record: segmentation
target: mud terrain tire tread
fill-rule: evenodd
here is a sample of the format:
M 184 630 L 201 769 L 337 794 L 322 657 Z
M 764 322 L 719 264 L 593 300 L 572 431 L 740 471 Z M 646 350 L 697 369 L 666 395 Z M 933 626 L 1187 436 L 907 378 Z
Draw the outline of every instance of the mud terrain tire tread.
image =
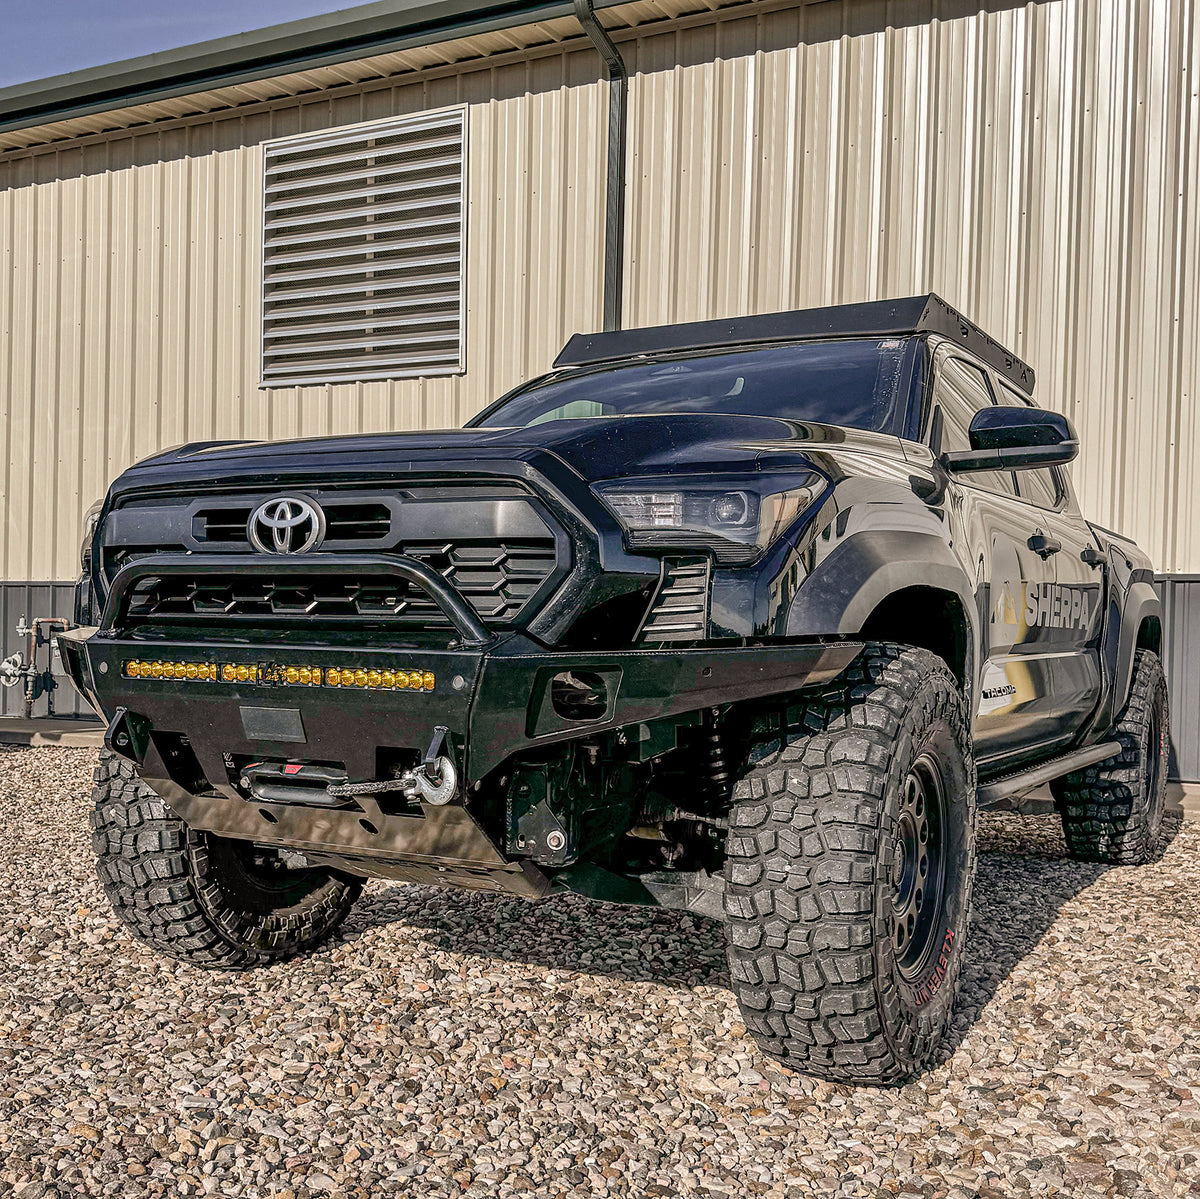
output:
M 969 917 L 974 861 L 975 774 L 965 708 L 957 682 L 943 662 L 927 650 L 874 643 L 832 684 L 799 693 L 791 707 L 755 726 L 749 771 L 736 784 L 726 860 L 726 908 L 731 981 L 748 1028 L 764 1052 L 801 1071 L 842 1082 L 895 1083 L 925 1068 L 934 1060 L 952 1010 Z M 966 793 L 947 796 L 952 820 L 965 821 L 960 849 L 959 939 L 932 1008 L 909 1011 L 899 992 L 888 930 L 881 917 L 879 864 L 891 853 L 888 794 L 899 787 L 896 776 L 913 744 L 905 714 L 918 709 L 911 721 L 945 721 L 962 755 L 960 781 Z
M 1149 761 L 1153 706 L 1159 703 L 1159 727 L 1165 737 L 1169 724 L 1166 683 L 1160 659 L 1149 649 L 1137 650 L 1129 699 L 1111 731 L 1109 738 L 1121 742 L 1120 754 L 1054 781 L 1051 785 L 1061 816 L 1068 851 L 1074 860 L 1122 865 L 1142 865 L 1154 859 L 1165 801 L 1166 767 L 1157 772 L 1157 795 L 1148 794 Z
M 160 953 L 205 968 L 242 968 L 286 958 L 315 947 L 339 926 L 361 890 L 361 881 L 326 871 L 313 871 L 311 886 L 300 902 L 283 909 L 252 911 L 231 896 L 220 869 L 221 839 L 194 830 L 171 812 L 162 799 L 138 777 L 131 763 L 105 749 L 94 774 L 92 836 L 99 880 L 116 913 L 133 935 Z

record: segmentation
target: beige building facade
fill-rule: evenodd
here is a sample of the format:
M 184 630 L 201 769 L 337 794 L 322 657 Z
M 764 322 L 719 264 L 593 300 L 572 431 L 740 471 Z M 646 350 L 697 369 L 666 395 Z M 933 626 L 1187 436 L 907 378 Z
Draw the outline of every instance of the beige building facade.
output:
M 0 583 L 65 582 L 76 572 L 81 513 L 127 464 L 165 445 L 210 438 L 279 438 L 364 430 L 454 427 L 517 382 L 545 370 L 570 333 L 601 326 L 609 88 L 599 56 L 574 15 L 559 8 L 499 27 L 412 36 L 404 46 L 288 71 L 265 64 L 232 81 L 132 102 L 97 99 L 55 118 L 2 119 L 17 102 L 0 92 L 0 502 Z M 1200 576 L 1200 482 L 1191 466 L 1200 431 L 1200 30 L 1189 0 L 867 0 L 734 4 L 651 0 L 599 10 L 629 69 L 621 319 L 628 327 L 937 291 L 1037 369 L 1039 402 L 1072 415 L 1085 447 L 1072 475 L 1086 513 L 1140 541 L 1165 577 Z M 263 388 L 264 158 L 275 140 L 462 108 L 461 359 L 455 369 L 433 375 Z

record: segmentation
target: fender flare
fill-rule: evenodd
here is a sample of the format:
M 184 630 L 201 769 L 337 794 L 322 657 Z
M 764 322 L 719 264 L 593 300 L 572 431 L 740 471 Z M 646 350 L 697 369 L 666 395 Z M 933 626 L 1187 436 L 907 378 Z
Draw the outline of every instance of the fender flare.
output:
M 945 540 L 927 532 L 882 529 L 852 534 L 812 571 L 797 590 L 787 613 L 785 633 L 788 638 L 858 634 L 874 610 L 891 595 L 917 586 L 951 593 L 959 599 L 967 625 L 967 660 L 965 674 L 968 690 L 974 692 L 976 667 L 979 660 L 976 595 L 967 574 Z
M 1125 594 L 1117 620 L 1117 635 L 1115 659 L 1113 663 L 1111 719 L 1115 719 L 1124 708 L 1131 690 L 1139 630 L 1144 620 L 1150 616 L 1162 623 L 1162 603 L 1157 593 L 1149 582 L 1139 580 L 1130 584 Z

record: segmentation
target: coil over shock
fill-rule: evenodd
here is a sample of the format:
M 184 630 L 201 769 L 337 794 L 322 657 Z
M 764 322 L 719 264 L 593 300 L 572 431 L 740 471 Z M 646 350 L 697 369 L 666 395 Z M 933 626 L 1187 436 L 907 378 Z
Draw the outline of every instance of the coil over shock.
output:
M 720 710 L 715 708 L 708 711 L 702 724 L 701 747 L 707 769 L 707 799 L 711 810 L 720 811 L 727 806 L 731 795 L 733 783 L 732 771 L 727 757 L 725 736 L 720 721 Z

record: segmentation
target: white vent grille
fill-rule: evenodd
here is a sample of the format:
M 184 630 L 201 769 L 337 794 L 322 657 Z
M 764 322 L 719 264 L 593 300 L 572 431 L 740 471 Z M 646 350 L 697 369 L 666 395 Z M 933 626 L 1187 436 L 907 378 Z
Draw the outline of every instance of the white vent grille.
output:
M 265 147 L 262 368 L 263 386 L 274 387 L 450 374 L 463 370 L 462 292 L 465 110 L 456 109 L 272 142 Z

